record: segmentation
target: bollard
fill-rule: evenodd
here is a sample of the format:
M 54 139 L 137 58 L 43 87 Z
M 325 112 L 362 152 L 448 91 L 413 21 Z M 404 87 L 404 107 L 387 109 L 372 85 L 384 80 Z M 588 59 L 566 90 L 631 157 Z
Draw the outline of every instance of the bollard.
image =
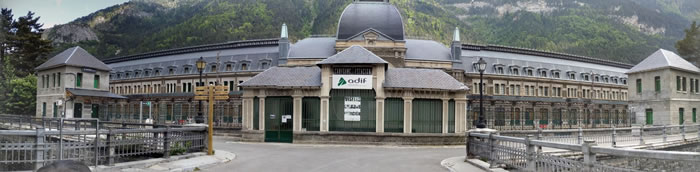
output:
M 466 131 L 468 132 L 465 132 L 465 160 L 470 158 L 469 149 L 469 144 L 470 136 L 469 138 L 470 131 Z
M 165 131 L 163 135 L 164 141 L 164 157 L 166 158 L 170 158 L 170 125 L 167 125 L 166 128 L 166 133 Z
M 110 166 L 114 166 L 114 162 L 115 150 L 113 143 L 114 138 L 114 134 L 112 130 L 112 128 L 108 128 L 108 133 L 106 136 L 106 144 L 108 153 L 107 160 L 107 164 Z
M 492 133 L 489 133 L 489 139 L 488 137 L 489 143 L 489 168 L 494 168 L 495 166 L 496 160 L 495 155 L 496 155 L 494 146 L 495 140 L 493 137 L 494 133 L 490 132 Z
M 667 135 L 666 130 L 667 126 L 665 125 L 663 125 L 662 131 L 663 135 L 662 133 L 663 137 L 663 142 L 666 142 L 667 140 Z
M 612 147 L 616 147 L 616 129 L 614 125 L 612 127 L 612 132 L 613 130 L 612 135 Z
M 594 140 L 585 140 L 583 145 L 582 146 L 582 151 L 584 158 L 584 163 L 586 166 L 586 170 L 583 171 L 594 171 L 593 168 L 593 166 L 596 162 L 596 157 L 595 153 L 591 152 L 591 148 L 592 146 L 596 146 L 596 144 Z
M 583 131 L 581 127 L 578 128 L 578 133 L 577 144 L 582 144 L 583 135 Z
M 44 160 L 44 146 L 45 148 L 44 142 L 45 138 L 44 129 L 42 128 L 37 128 L 36 131 L 36 145 L 35 158 L 36 156 L 35 163 L 35 168 L 33 169 L 37 170 L 43 166 Z
M 526 153 L 526 169 L 525 171 L 535 172 L 536 170 L 536 155 L 535 146 L 530 143 L 531 137 L 533 137 L 533 135 L 528 135 L 525 137 Z

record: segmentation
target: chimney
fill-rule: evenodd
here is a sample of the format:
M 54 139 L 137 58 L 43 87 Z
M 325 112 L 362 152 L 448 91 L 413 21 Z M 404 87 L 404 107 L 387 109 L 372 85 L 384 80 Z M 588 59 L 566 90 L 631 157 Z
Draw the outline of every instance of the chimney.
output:
M 451 53 L 452 59 L 450 60 L 457 61 L 461 59 L 461 51 L 462 47 L 459 30 L 456 26 L 454 31 L 453 38 L 453 39 L 451 47 Z
M 288 38 L 288 34 L 287 27 L 286 23 L 282 25 L 282 27 L 279 42 L 279 56 L 280 64 L 282 64 L 286 63 L 286 60 L 289 54 L 290 43 Z

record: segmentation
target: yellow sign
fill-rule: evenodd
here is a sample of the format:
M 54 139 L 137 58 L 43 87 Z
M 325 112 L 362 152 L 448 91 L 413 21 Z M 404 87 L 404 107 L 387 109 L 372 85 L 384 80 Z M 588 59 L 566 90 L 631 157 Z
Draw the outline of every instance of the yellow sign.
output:
M 204 86 L 199 86 L 201 87 L 195 87 L 195 91 L 204 91 L 208 90 L 208 87 Z
M 213 94 L 218 95 L 227 95 L 230 93 L 227 91 L 215 91 L 215 93 Z
M 208 96 L 196 96 L 195 95 L 194 100 L 208 100 Z
M 229 87 L 227 86 L 215 86 L 215 89 L 220 90 L 225 90 Z
M 226 100 L 230 98 L 227 96 L 214 96 L 215 100 Z
M 203 96 L 208 95 L 208 91 L 195 91 L 195 95 L 199 95 Z

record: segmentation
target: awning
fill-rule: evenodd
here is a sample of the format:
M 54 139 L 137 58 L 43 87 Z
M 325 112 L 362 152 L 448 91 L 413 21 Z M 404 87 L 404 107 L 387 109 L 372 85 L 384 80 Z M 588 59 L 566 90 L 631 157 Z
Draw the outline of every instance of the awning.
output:
M 90 90 L 84 89 L 66 88 L 67 94 L 69 94 L 75 96 L 94 97 L 110 98 L 119 99 L 126 99 L 127 97 L 111 93 L 108 91 Z

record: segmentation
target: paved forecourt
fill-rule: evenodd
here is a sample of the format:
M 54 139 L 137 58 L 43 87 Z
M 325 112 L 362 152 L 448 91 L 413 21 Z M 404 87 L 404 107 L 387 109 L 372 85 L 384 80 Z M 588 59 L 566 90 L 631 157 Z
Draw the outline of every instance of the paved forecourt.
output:
M 263 143 L 250 143 L 228 142 L 225 137 L 214 137 L 214 143 L 215 149 L 228 151 L 236 154 L 236 159 L 228 163 L 218 165 L 214 167 L 202 169 L 208 171 L 253 171 L 257 172 L 276 171 L 285 171 L 324 172 L 331 171 L 335 172 L 376 171 L 400 171 L 404 172 L 419 171 L 449 171 L 440 165 L 441 161 L 450 157 L 463 156 L 465 151 L 463 146 L 431 146 L 415 147 L 393 146 L 353 145 L 318 145 Z M 470 166 L 471 171 L 483 171 L 476 167 Z

